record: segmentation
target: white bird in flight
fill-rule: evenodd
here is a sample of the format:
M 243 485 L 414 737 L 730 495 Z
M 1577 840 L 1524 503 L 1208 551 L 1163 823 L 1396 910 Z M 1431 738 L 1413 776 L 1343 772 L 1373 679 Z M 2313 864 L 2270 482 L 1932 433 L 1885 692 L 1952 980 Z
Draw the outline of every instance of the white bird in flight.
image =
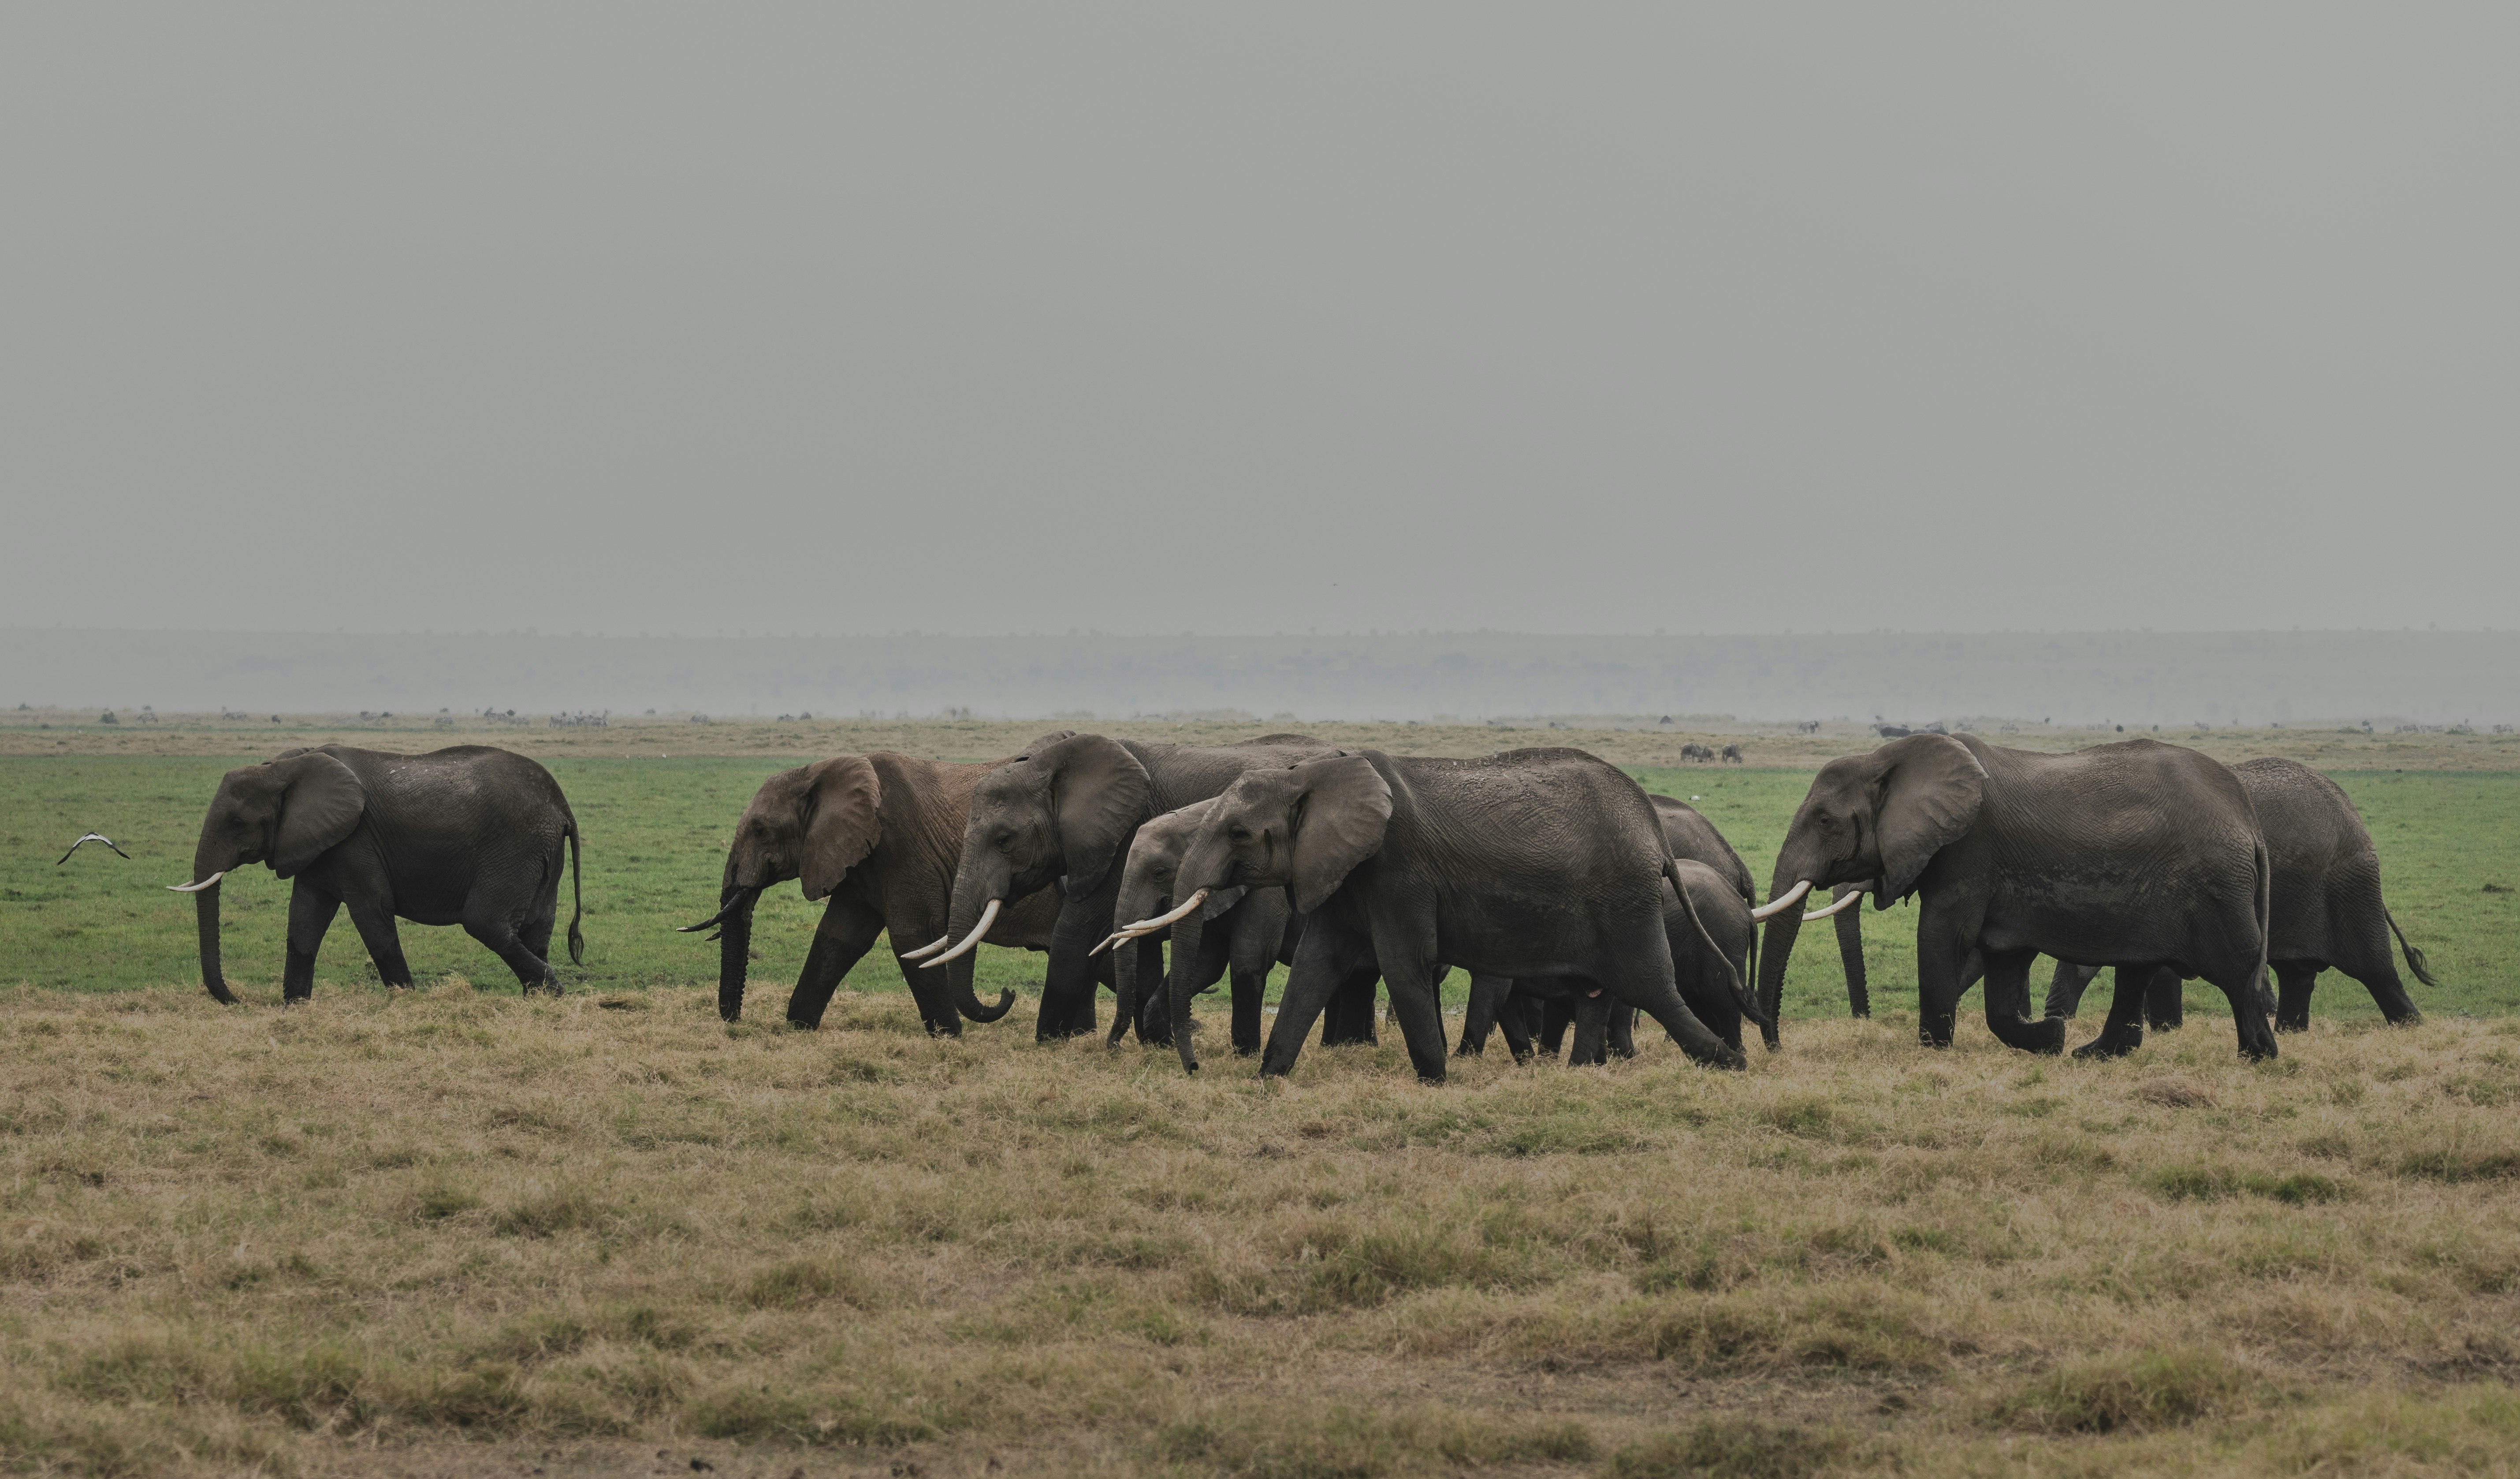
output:
M 57 867 L 64 865 L 78 847 L 92 841 L 103 843 L 116 854 L 128 860 L 130 856 L 102 833 L 90 831 L 75 841 L 57 863 Z

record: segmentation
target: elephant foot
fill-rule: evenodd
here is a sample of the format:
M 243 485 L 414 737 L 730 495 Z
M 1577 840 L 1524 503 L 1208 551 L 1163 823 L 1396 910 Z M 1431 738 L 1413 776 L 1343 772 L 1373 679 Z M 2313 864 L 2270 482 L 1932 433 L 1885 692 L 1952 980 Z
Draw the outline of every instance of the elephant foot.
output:
M 2275 1032 L 2283 1033 L 2307 1031 L 2310 1025 L 2306 1015 L 2298 1018 L 2288 1015 L 2279 1014 L 2274 1019 L 2272 1025 Z
M 2041 1055 L 2053 1055 L 2063 1053 L 2066 1026 L 2062 1019 L 2046 1018 L 2038 1021 L 2000 1022 L 1991 1024 L 2000 1040 L 2009 1047 Z
M 2402 1013 L 2387 1016 L 2388 1025 L 2408 1027 L 2420 1025 L 2423 1020 L 2421 1011 L 2410 1007 Z
M 2133 1053 L 2141 1043 L 2140 1035 L 2115 1037 L 2105 1034 L 2073 1051 L 2072 1055 L 2079 1059 L 2097 1060 L 2121 1058 Z
M 2241 1057 L 2253 1062 L 2271 1060 L 2280 1055 L 2278 1046 L 2272 1034 L 2269 1032 L 2253 1041 L 2245 1036 L 2240 1043 Z

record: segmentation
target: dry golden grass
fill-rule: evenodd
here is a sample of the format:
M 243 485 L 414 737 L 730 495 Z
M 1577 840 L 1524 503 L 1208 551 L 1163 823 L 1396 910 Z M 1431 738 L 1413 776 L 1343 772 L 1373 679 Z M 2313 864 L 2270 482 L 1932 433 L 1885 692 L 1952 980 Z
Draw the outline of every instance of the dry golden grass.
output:
M 1903 1021 L 1791 1023 L 1787 1051 L 1733 1076 L 1693 1069 L 1666 1044 L 1604 1070 L 1466 1060 L 1444 1089 L 1417 1087 L 1396 1047 L 1308 1053 L 1291 1082 L 1264 1087 L 1228 1060 L 1186 1080 L 1167 1053 L 1034 1045 L 1006 1025 L 930 1042 L 901 997 L 842 995 L 822 1034 L 720 1024 L 704 992 L 525 1001 L 454 985 L 416 995 L 337 989 L 299 1010 L 217 1009 L 190 992 L 0 994 L 0 1466 L 38 1473 L 591 1473 L 1063 1472 L 1351 1477 L 1466 1472 L 1787 1475 L 1897 1465 L 1911 1472 L 2513 1472 L 2520 1442 L 2520 1020 L 2437 1019 L 2413 1030 L 2318 1028 L 2263 1068 L 2237 1063 L 2227 1025 L 2202 1020 L 2113 1065 L 2029 1059 L 1969 1031 L 1951 1053 L 1926 1053 Z

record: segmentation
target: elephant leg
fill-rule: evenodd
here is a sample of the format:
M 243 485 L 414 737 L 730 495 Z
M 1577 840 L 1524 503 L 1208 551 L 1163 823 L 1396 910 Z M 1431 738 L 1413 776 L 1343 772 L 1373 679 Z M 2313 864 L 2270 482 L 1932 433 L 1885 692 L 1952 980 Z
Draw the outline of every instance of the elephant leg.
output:
M 1302 933 L 1259 1068 L 1261 1077 L 1282 1076 L 1290 1071 L 1306 1039 L 1334 993 L 1355 971 L 1371 966 L 1371 942 L 1357 937 L 1352 930 L 1316 918 Z
M 1864 905 L 1854 905 L 1835 915 L 1833 920 L 1848 996 L 1851 1015 L 1857 1018 L 1869 1018 L 1868 987 L 1863 949 L 1861 920 Z M 1833 899 L 1842 899 L 1849 893 L 1866 891 L 1866 883 L 1839 884 L 1832 892 Z M 1773 1020 L 1778 1016 L 1780 1003 L 1762 1003 Z
M 507 964 L 518 978 L 521 991 L 528 993 L 547 988 L 557 995 L 559 991 L 556 975 L 546 961 L 527 949 L 516 924 L 489 905 L 476 902 L 468 905 L 463 923 L 468 933 Z
M 1530 1063 L 1534 1055 L 1532 1038 L 1537 1022 L 1537 1003 L 1520 993 L 1515 983 L 1508 981 L 1507 994 L 1499 1009 L 1497 1023 L 1505 1038 L 1509 1052 L 1518 1064 Z
M 1259 1051 L 1261 1044 L 1260 1028 L 1263 1011 L 1268 969 L 1264 966 L 1257 968 L 1237 968 L 1232 971 L 1230 988 L 1232 1008 L 1231 1034 L 1233 1049 L 1237 1055 L 1247 1056 Z
M 1987 951 L 1983 956 L 1986 970 L 1983 1002 L 1988 1025 L 1997 1038 L 2010 1048 L 2041 1053 L 2054 1053 L 2062 1052 L 2065 1030 L 2061 1018 L 2031 1019 L 2028 978 L 2036 958 L 2035 950 Z
M 1600 986 L 1605 1007 L 1621 1004 L 1635 1007 L 1653 1018 L 1690 1058 L 1715 1066 L 1740 1070 L 1747 1062 L 1741 1051 L 1719 1038 L 1691 1011 L 1681 997 L 1670 973 L 1667 947 L 1657 926 L 1652 944 L 1664 945 L 1664 950 L 1654 951 L 1642 942 L 1635 949 L 1614 954 L 1613 964 L 1587 985 Z
M 785 1011 L 786 1021 L 802 1031 L 817 1029 L 839 983 L 870 950 L 887 922 L 879 911 L 837 892 L 830 897 Z M 911 963 L 906 978 L 922 1019 L 931 1033 L 941 1030 L 934 1012 L 936 994 L 919 975 L 916 963 Z M 959 1031 L 959 1015 L 947 1007 L 945 1032 Z
M 317 889 L 301 875 L 293 884 L 289 915 L 284 978 L 284 1004 L 301 1003 L 311 997 L 315 961 L 323 939 L 340 906 L 338 899 Z
M 2238 978 L 2229 984 L 2219 981 L 2213 983 L 2225 993 L 2232 1011 L 2238 1050 L 2242 1056 L 2252 1060 L 2270 1059 L 2278 1056 L 2278 1046 L 2261 998 L 2261 988 L 2254 975 Z
M 531 955 L 547 963 L 551 962 L 550 943 L 555 924 L 555 912 L 547 909 L 539 911 L 518 926 L 518 940 Z M 554 967 L 552 979 L 547 983 L 553 995 L 562 994 Z
M 1500 1010 L 1512 991 L 1513 983 L 1510 978 L 1472 972 L 1470 978 L 1469 997 L 1465 1008 L 1463 1032 L 1456 1051 L 1457 1056 L 1482 1055 L 1486 1040 L 1497 1023 Z
M 1110 933 L 1118 869 L 1112 869 L 1113 877 L 1087 897 L 1070 896 L 1064 903 L 1054 929 L 1036 1029 L 1037 1042 L 1049 1042 L 1095 1031 L 1096 998 L 1104 964 L 1089 952 Z
M 2044 1016 L 2070 1019 L 2077 1015 L 2081 999 L 2101 967 L 2081 965 L 2059 960 L 2055 964 L 2044 1008 Z
M 2274 1025 L 2277 1031 L 2302 1031 L 2308 1029 L 2312 997 L 2320 967 L 2317 962 L 2283 962 L 2273 966 L 2278 984 L 2278 1002 Z
M 1589 990 L 1589 995 L 1579 995 L 1574 1002 L 1574 1039 L 1569 1057 L 1569 1066 L 1591 1066 L 1606 1063 L 1607 1026 L 1610 1004 L 1598 988 L 1580 988 Z
M 2112 1002 L 2099 1036 L 2074 1051 L 2075 1057 L 2090 1059 L 2124 1057 L 2141 1045 L 2143 1038 L 2144 1000 L 2152 967 L 2121 965 L 2115 968 Z
M 396 921 L 391 912 L 379 905 L 349 905 L 350 917 L 378 970 L 381 980 L 388 987 L 410 988 L 416 985 L 400 945 Z M 544 920 L 547 939 L 550 921 Z
M 2165 965 L 2156 967 L 2145 984 L 2144 1009 L 2147 1026 L 2155 1030 L 2177 1029 L 2183 1025 L 2183 985 L 2176 968 Z
M 1624 1059 L 1633 1059 L 1636 1055 L 1634 1029 L 1638 1013 L 1633 1006 L 1622 1003 L 1613 1005 L 1608 1011 L 1608 1052 Z M 1732 1038 L 1728 1040 L 1728 1045 L 1738 1050 L 1738 1017 L 1736 1012 Z
M 1172 1045 L 1169 998 L 1169 990 L 1143 991 L 1134 1006 L 1134 1026 L 1144 1047 L 1168 1047 Z M 1138 951 L 1137 977 L 1140 982 L 1165 982 L 1165 935 L 1155 935 L 1121 944 L 1116 949 L 1134 949 Z M 1123 1016 L 1126 1008 L 1115 1006 L 1115 1032 Z
M 1539 1044 L 1541 1053 L 1553 1059 L 1561 1053 L 1568 1025 L 1572 1022 L 1576 1010 L 1570 998 L 1552 996 L 1541 999 Z
M 1954 1040 L 1958 1003 L 1963 987 L 1962 964 L 1973 952 L 1945 924 L 1939 910 L 1929 903 L 1921 909 L 1916 943 L 1920 1043 L 1931 1048 L 1948 1048 Z
M 1389 996 L 1392 1014 L 1401 1031 L 1413 1067 L 1421 1083 L 1440 1084 L 1446 1077 L 1447 1058 L 1442 1010 L 1436 984 L 1443 969 L 1404 941 L 1387 939 L 1378 931 L 1374 950 Z
M 1347 974 L 1328 1004 L 1323 1021 L 1322 1046 L 1328 1047 L 1356 1045 L 1373 1046 L 1377 1041 L 1374 986 L 1381 976 L 1379 970 L 1361 967 Z

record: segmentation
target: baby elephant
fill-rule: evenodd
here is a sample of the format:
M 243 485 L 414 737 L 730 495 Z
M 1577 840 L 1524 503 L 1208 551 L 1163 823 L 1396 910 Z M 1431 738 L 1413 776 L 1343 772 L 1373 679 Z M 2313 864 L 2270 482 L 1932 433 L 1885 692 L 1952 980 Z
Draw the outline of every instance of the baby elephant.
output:
M 574 913 L 566 936 L 572 963 L 583 964 L 582 900 L 578 890 L 578 827 L 554 777 L 531 759 L 493 747 L 458 746 L 420 755 L 391 754 L 328 744 L 227 773 L 212 799 L 197 844 L 194 882 L 171 887 L 196 897 L 201 961 L 205 987 L 223 1005 L 236 1002 L 221 972 L 219 884 L 226 873 L 258 861 L 293 883 L 288 924 L 283 999 L 295 1003 L 311 996 L 316 952 L 337 912 L 345 904 L 382 980 L 391 987 L 415 984 L 399 945 L 396 918 L 428 924 L 459 924 L 510 965 L 525 990 L 561 990 L 547 956 L 555 916 L 563 838 L 568 843 Z

